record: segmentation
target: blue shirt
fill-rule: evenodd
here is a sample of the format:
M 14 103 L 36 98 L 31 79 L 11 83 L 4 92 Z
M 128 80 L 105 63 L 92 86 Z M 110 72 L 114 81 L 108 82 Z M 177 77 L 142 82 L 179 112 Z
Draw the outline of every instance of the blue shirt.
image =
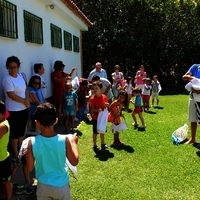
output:
M 37 135 L 37 136 L 32 138 L 32 147 L 33 155 L 36 161 L 35 166 L 36 177 L 38 181 L 39 182 L 43 184 L 44 184 L 57 187 L 61 187 L 69 183 L 68 171 L 67 170 L 68 168 L 66 164 L 66 136 L 64 135 L 59 135 L 59 134 L 53 137 L 45 137 L 41 135 Z
M 200 64 L 193 64 L 189 69 L 189 71 L 192 75 L 193 76 L 197 78 L 200 78 Z
M 63 107 L 65 111 L 74 111 L 75 107 L 75 103 L 77 98 L 78 98 L 77 94 L 75 92 L 71 91 L 70 93 L 66 93 L 66 91 L 63 95 L 63 99 L 64 105 Z
M 88 80 L 91 81 L 92 81 L 92 77 L 95 75 L 99 76 L 101 78 L 106 78 L 107 79 L 108 78 L 107 75 L 106 71 L 103 69 L 102 68 L 100 72 L 99 72 L 95 69 L 91 71 L 88 77 Z
M 142 105 L 142 99 L 140 94 L 138 94 L 135 98 L 135 107 L 141 107 Z
M 43 96 L 42 91 L 39 87 L 39 89 L 32 88 L 34 87 L 29 87 L 30 94 L 31 93 L 35 93 L 38 99 L 41 104 L 45 102 L 45 100 Z M 36 103 L 31 103 L 30 111 L 31 115 L 32 118 L 36 109 L 37 105 Z

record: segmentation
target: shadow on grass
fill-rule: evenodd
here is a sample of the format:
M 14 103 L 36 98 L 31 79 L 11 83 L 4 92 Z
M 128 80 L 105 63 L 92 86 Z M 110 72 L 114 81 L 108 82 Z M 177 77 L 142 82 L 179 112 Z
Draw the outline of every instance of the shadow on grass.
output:
M 164 107 L 158 106 L 154 106 L 155 109 L 164 109 Z
M 200 143 L 194 143 L 193 146 L 198 149 L 200 150 Z M 200 152 L 200 151 L 199 150 L 199 152 Z
M 76 132 L 74 133 L 77 133 L 77 136 L 80 137 L 81 137 L 83 133 L 79 130 L 78 129 L 74 131 Z M 69 134 L 71 134 L 70 132 Z
M 137 127 L 136 129 L 140 132 L 144 132 L 146 129 L 142 127 Z
M 92 125 L 92 121 L 88 120 L 90 119 L 84 119 L 86 120 L 82 120 L 88 125 Z
M 152 111 L 149 111 L 145 113 L 149 114 L 156 114 L 156 112 Z
M 101 161 L 107 161 L 109 159 L 114 157 L 114 154 L 108 150 L 103 150 L 95 152 L 96 153 L 95 157 L 99 159 Z
M 135 150 L 130 146 L 128 145 L 123 144 L 119 145 L 111 145 L 111 147 L 117 150 L 124 150 L 129 153 L 134 153 Z

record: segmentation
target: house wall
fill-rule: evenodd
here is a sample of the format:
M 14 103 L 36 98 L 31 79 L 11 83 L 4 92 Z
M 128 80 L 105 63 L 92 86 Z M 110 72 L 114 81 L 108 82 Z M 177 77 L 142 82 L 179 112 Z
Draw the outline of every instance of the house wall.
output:
M 65 30 L 76 36 L 80 39 L 80 30 L 87 30 L 87 26 L 72 13 L 62 2 L 58 2 L 58 6 L 55 5 L 55 9 L 52 9 L 41 0 L 10 0 L 8 1 L 16 5 L 17 5 L 17 13 L 18 35 L 18 39 L 12 39 L 0 36 L 0 67 L 1 71 L 0 76 L 0 98 L 4 100 L 3 88 L 2 90 L 1 84 L 3 77 L 7 74 L 7 70 L 5 64 L 7 57 L 14 55 L 18 57 L 21 61 L 20 72 L 24 72 L 27 76 L 29 80 L 33 73 L 33 65 L 36 63 L 43 63 L 45 68 L 45 72 L 44 77 L 48 85 L 47 92 L 47 97 L 50 97 L 52 93 L 50 92 L 52 91 L 50 75 L 53 70 L 53 63 L 57 60 L 62 60 L 65 65 L 65 71 L 70 72 L 73 67 L 78 67 L 77 74 L 80 77 L 82 73 L 81 70 L 81 57 L 80 53 L 65 50 L 63 40 L 63 30 Z M 25 42 L 24 37 L 24 30 L 23 9 L 43 19 L 43 45 Z M 62 49 L 51 47 L 50 22 L 62 29 Z M 72 17 L 71 19 L 69 13 Z M 73 78 L 76 74 L 75 72 Z

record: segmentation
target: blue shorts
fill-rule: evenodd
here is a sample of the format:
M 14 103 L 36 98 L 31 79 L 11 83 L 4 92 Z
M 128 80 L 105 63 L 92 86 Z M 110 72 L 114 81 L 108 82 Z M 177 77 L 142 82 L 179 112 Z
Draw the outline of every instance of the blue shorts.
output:
M 74 116 L 75 114 L 74 110 L 71 111 L 65 110 L 64 113 L 66 116 Z

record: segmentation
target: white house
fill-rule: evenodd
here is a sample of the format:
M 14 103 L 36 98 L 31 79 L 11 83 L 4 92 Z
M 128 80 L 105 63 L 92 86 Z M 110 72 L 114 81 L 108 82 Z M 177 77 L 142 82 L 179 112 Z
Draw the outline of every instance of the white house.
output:
M 65 71 L 70 72 L 72 67 L 78 67 L 77 74 L 80 78 L 82 74 L 81 35 L 81 31 L 87 31 L 88 27 L 92 25 L 90 21 L 71 0 L 0 0 L 0 69 L 1 67 L 0 76 L 0 98 L 4 99 L 3 90 L 1 84 L 3 77 L 8 73 L 5 65 L 7 57 L 15 55 L 20 59 L 21 63 L 20 71 L 25 73 L 29 79 L 33 74 L 33 65 L 36 63 L 43 63 L 45 70 L 44 77 L 48 85 L 47 97 L 51 97 L 51 82 L 50 75 L 53 70 L 53 65 L 56 60 L 62 60 L 65 65 Z

